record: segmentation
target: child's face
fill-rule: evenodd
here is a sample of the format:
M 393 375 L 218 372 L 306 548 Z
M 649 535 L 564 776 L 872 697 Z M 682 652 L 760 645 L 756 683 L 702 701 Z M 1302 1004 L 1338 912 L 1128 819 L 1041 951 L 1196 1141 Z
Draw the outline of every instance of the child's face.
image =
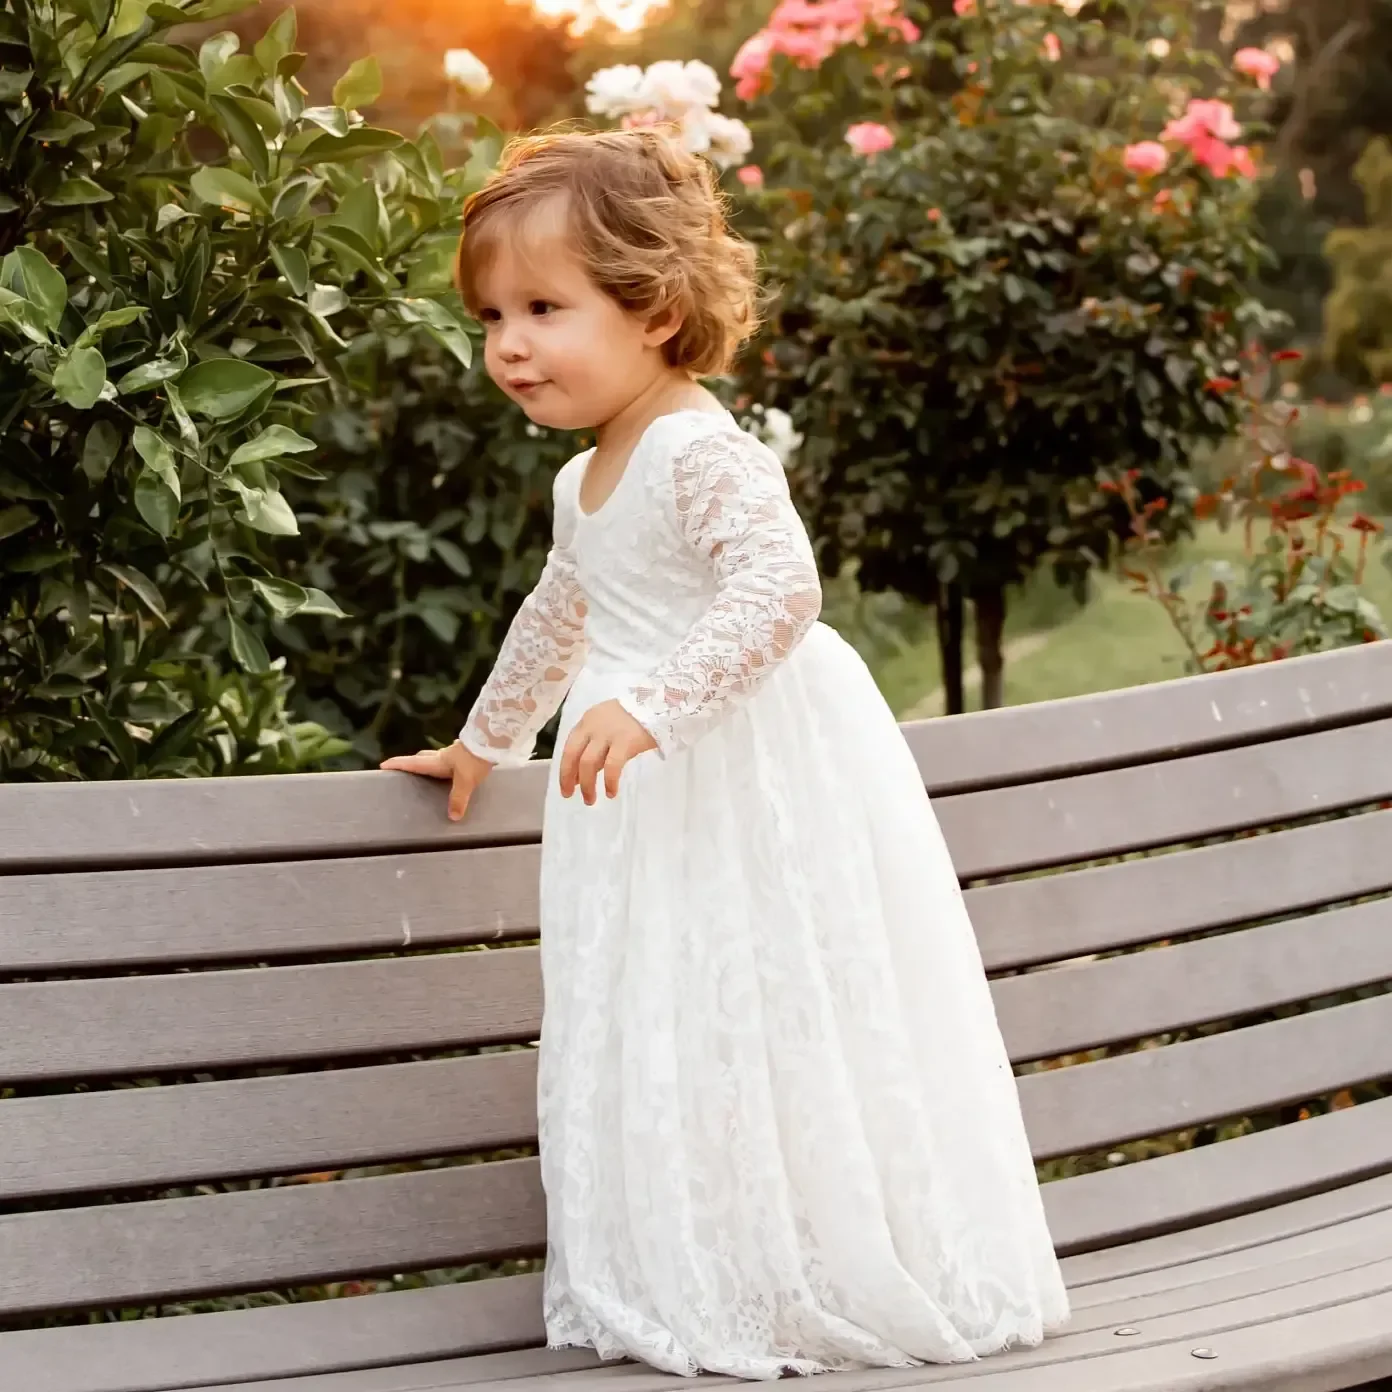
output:
M 610 421 L 668 369 L 660 347 L 673 329 L 651 326 L 627 311 L 594 284 L 568 244 L 560 219 L 550 219 L 501 241 L 478 270 L 475 282 L 478 314 L 485 327 L 485 365 L 490 376 L 539 425 L 567 430 L 590 429 Z

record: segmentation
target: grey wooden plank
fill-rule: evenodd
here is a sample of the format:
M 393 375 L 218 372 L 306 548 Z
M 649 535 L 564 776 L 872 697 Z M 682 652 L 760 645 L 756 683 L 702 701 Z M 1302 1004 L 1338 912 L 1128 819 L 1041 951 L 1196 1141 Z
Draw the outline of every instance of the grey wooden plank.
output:
M 88 980 L 48 981 L 0 986 L 0 1081 L 147 1073 L 535 1040 L 539 1032 L 541 1003 L 538 949 L 524 946 L 393 959 Z
M 411 1159 L 459 1155 L 534 1143 L 537 1131 L 535 1050 L 523 1049 L 479 1056 L 238 1080 L 24 1097 L 0 1101 L 0 1202 L 54 1194 L 163 1186 L 220 1179 L 311 1173 Z
M 1125 1141 L 1253 1112 L 1328 1093 L 1347 1086 L 1392 1075 L 1392 994 L 1251 1027 L 1093 1062 L 1028 1074 L 1019 1079 L 1021 1103 L 1035 1155 L 1045 1157 L 1087 1152 Z
M 431 1269 L 540 1253 L 544 1243 L 544 1205 L 536 1160 L 526 1159 L 454 1166 L 335 1182 L 286 1185 L 214 1195 L 0 1215 L 0 1315 L 94 1305 L 136 1304 L 186 1295 L 307 1283 L 412 1269 Z
M 438 1360 L 462 1379 L 517 1379 L 536 1373 L 598 1366 L 592 1353 L 527 1347 L 544 1343 L 540 1276 L 527 1275 L 376 1295 L 220 1312 L 215 1314 L 0 1333 L 0 1392 L 156 1392 L 218 1384 L 274 1386 L 281 1378 L 305 1379 L 279 1392 L 310 1392 L 315 1375 L 360 1369 L 359 1382 L 397 1376 L 391 1365 Z
M 1392 649 L 1377 644 L 1225 674 L 1210 674 L 1123 690 L 906 725 L 906 735 L 930 789 L 938 794 L 1053 777 L 1098 768 L 1140 763 L 1242 743 L 1280 738 L 1333 723 L 1373 719 L 1392 714 Z
M 1124 947 L 1275 915 L 1283 915 L 1392 888 L 1392 811 L 1381 811 L 1246 837 L 1218 845 L 1126 860 L 1116 864 L 972 887 L 965 894 L 986 966 L 991 970 L 1021 967 Z
M 1072 1291 L 1073 1329 L 1099 1327 L 1112 1323 L 1127 1323 L 1128 1319 L 1115 1320 L 1113 1314 L 1124 1307 L 1132 1315 L 1139 1311 L 1134 1301 L 1149 1301 L 1151 1297 L 1164 1296 L 1173 1310 L 1206 1303 L 1214 1282 L 1236 1277 L 1251 1292 L 1290 1284 L 1312 1274 L 1326 1274 L 1385 1258 L 1392 1249 L 1392 1210 L 1385 1210 L 1331 1226 L 1294 1234 L 1260 1246 L 1220 1254 L 1168 1268 L 1130 1275 Z
M 301 1172 L 529 1143 L 535 1139 L 535 1054 L 523 1050 L 464 1058 L 246 1079 L 17 1098 L 0 1102 L 0 1198 Z M 1392 1101 L 1229 1143 L 1254 1157 L 1240 1162 L 1222 1146 L 1050 1185 L 1056 1236 L 1065 1251 L 1121 1239 L 1262 1201 L 1392 1168 Z M 482 954 L 445 958 L 445 976 L 430 996 L 431 1009 L 444 1004 L 446 1033 L 459 995 L 457 962 L 467 971 Z M 996 995 L 1007 1037 L 1019 1032 L 1018 1010 L 1001 996 L 1002 981 Z M 519 979 L 533 1009 L 534 977 L 526 973 Z M 390 1015 L 398 991 L 382 991 L 381 1006 Z M 1097 980 L 1097 999 L 1108 998 L 1105 972 Z M 493 1003 L 510 1010 L 505 983 Z M 1065 1200 L 1080 1185 L 1088 1198 Z M 491 975 L 480 992 L 501 986 Z M 372 1029 L 398 1026 L 378 1018 Z M 163 1015 L 146 1017 L 158 1031 Z M 253 1023 L 271 1009 L 252 1011 Z
M 939 799 L 936 809 L 960 876 L 965 879 L 1001 875 L 1183 842 L 1382 800 L 1392 795 L 1392 719 L 1298 737 L 1272 744 L 1240 748 L 1142 766 Z
M 1231 1252 L 1259 1249 L 1299 1234 L 1336 1227 L 1392 1208 L 1392 1175 L 1385 1175 L 1215 1222 L 1179 1229 L 1173 1233 L 1065 1257 L 1061 1265 L 1070 1290 L 1080 1290 L 1138 1274 L 1181 1267 Z M 1046 1197 L 1053 1186 L 1045 1186 Z
M 468 819 L 454 824 L 445 816 L 446 786 L 404 774 L 375 772 L 325 773 L 221 779 L 145 780 L 88 784 L 0 785 L 0 873 L 312 858 L 392 853 L 537 841 L 548 765 L 539 761 L 523 768 L 498 770 L 479 791 Z
M 107 966 L 259 959 L 340 952 L 362 953 L 507 940 L 537 935 L 539 847 L 521 846 L 400 855 L 266 864 L 0 876 L 0 972 L 24 973 Z
M 970 1364 L 881 1369 L 823 1375 L 833 1392 L 876 1392 L 965 1381 L 980 1392 L 1167 1392 L 1247 1388 L 1299 1390 L 1348 1386 L 1348 1381 L 1308 1381 L 1311 1374 L 1339 1377 L 1392 1372 L 1392 1258 L 1368 1266 L 1315 1279 L 1289 1289 L 1155 1319 L 1138 1335 L 1121 1341 L 1110 1330 L 1061 1335 L 1034 1349 L 1011 1352 Z M 672 1377 L 641 1368 L 607 1369 L 535 1376 L 526 1381 L 527 1392 L 666 1392 Z M 463 1385 L 422 1368 L 390 1387 L 390 1392 L 446 1392 Z M 1195 1346 L 1211 1346 L 1219 1353 L 1217 1368 L 1190 1355 Z M 701 1376 L 684 1385 L 700 1388 L 728 1385 L 727 1380 Z M 467 1384 L 476 1392 L 504 1392 L 507 1382 Z M 328 1379 L 311 1392 L 339 1392 Z
M 455 825 L 443 818 L 444 790 L 404 776 L 373 773 L 311 774 L 285 778 L 126 782 L 89 785 L 11 785 L 0 788 L 0 873 L 126 865 L 213 864 L 239 860 L 312 858 L 343 853 L 372 854 L 536 840 L 540 829 L 541 795 L 549 768 L 540 762 L 525 769 L 499 771 L 482 790 L 470 819 Z M 938 794 L 1141 761 L 1392 714 L 1392 650 L 1372 645 L 1238 672 L 925 724 L 907 731 L 931 792 Z
M 1061 1254 L 1088 1252 L 1244 1214 L 1392 1172 L 1392 1099 L 1386 1099 L 1218 1143 L 1049 1183 L 1042 1189 L 1051 1233 Z
M 992 985 L 998 1016 L 1013 1061 L 1049 1058 L 1124 1041 L 1156 1036 L 1202 1023 L 1233 1018 L 1392 979 L 1392 897 L 1308 917 L 1094 962 L 1071 964 L 998 980 Z

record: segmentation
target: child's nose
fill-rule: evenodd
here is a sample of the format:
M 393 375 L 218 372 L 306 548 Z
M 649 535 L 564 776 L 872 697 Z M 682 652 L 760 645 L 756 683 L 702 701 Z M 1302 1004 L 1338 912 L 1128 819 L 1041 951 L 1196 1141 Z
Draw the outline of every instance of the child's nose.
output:
M 499 327 L 498 338 L 498 350 L 501 357 L 508 361 L 520 361 L 529 355 L 525 335 L 518 325 L 505 322 Z

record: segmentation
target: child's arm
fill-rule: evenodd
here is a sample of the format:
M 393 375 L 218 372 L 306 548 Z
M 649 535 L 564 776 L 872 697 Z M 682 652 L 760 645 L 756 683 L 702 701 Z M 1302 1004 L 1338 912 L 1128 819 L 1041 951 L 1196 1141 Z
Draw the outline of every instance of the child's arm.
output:
M 570 547 L 557 539 L 538 583 L 513 620 L 489 678 L 458 738 L 469 751 L 493 764 L 520 764 L 531 757 L 537 734 L 559 707 L 585 656 L 585 605 Z
M 675 512 L 683 534 L 712 564 L 719 587 L 717 597 L 672 655 L 619 702 L 647 730 L 664 754 L 692 743 L 731 706 L 751 694 L 793 650 L 818 619 L 821 605 L 820 582 L 807 533 L 792 503 L 782 465 L 773 453 L 745 434 L 721 434 L 694 440 L 674 461 Z

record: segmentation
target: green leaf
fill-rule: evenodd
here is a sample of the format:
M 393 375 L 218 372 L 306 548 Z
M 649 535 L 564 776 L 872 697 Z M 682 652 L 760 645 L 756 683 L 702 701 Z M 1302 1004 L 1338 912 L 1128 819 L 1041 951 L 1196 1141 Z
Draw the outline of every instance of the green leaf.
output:
M 34 342 L 45 345 L 50 342 L 50 335 L 41 310 L 22 296 L 5 289 L 0 289 L 0 323 L 11 323 Z
M 309 587 L 306 592 L 307 598 L 305 603 L 298 612 L 302 614 L 344 618 L 349 617 L 329 595 L 320 589 Z
M 136 478 L 135 493 L 136 507 L 142 518 L 162 537 L 167 538 L 172 535 L 178 517 L 179 501 L 162 478 L 152 472 L 144 471 Z
M 237 99 L 224 93 L 210 96 L 210 103 L 221 118 L 235 144 L 259 178 L 268 181 L 271 175 L 270 156 L 262 133 L 257 123 Z
M 32 69 L 24 70 L 0 70 L 0 103 L 12 104 L 18 103 L 23 96 L 34 74 Z
M 101 420 L 93 425 L 86 437 L 81 458 L 81 467 L 85 475 L 94 483 L 99 482 L 107 473 L 121 446 L 121 434 L 111 421 Z
M 149 469 L 161 479 L 172 494 L 176 503 L 181 502 L 181 492 L 177 467 L 171 447 L 167 441 L 147 426 L 142 424 L 136 426 L 132 439 L 134 447 Z
M 253 674 L 262 674 L 270 670 L 270 660 L 266 649 L 260 638 L 254 631 L 235 615 L 228 614 L 230 644 L 233 658 L 242 669 Z
M 80 349 L 92 346 L 102 334 L 112 329 L 126 326 L 136 321 L 149 312 L 146 306 L 130 306 L 119 309 L 106 311 L 80 335 L 75 346 Z
M 251 585 L 269 611 L 278 618 L 286 618 L 299 614 L 311 614 L 342 618 L 347 617 L 337 604 L 322 590 L 302 587 L 289 581 L 276 578 L 253 578 Z
M 22 505 L 13 505 L 0 511 L 0 542 L 23 531 L 37 522 L 38 517 L 31 509 Z
M 401 298 L 393 301 L 393 305 L 400 317 L 407 322 L 421 325 L 466 368 L 472 364 L 472 344 L 459 321 L 446 309 L 436 301 L 425 298 Z
M 198 431 L 185 406 L 178 387 L 175 383 L 171 382 L 166 385 L 165 392 L 169 406 L 179 428 L 180 436 L 189 449 L 196 452 L 201 449 L 201 442 Z
M 349 110 L 368 106 L 377 101 L 381 94 L 383 84 L 380 67 L 375 57 L 369 56 L 355 61 L 334 86 L 332 96 L 335 104 Z
M 310 283 L 310 266 L 308 258 L 301 249 L 294 247 L 284 247 L 273 244 L 271 248 L 271 257 L 296 294 L 302 297 L 308 291 Z
M 48 144 L 62 144 L 80 135 L 88 133 L 96 129 L 95 124 L 69 112 L 49 111 L 42 122 L 29 130 L 28 134 L 29 138 Z
M 245 443 L 236 449 L 229 460 L 229 465 L 234 468 L 245 463 L 261 462 L 282 457 L 286 454 L 311 452 L 317 449 L 316 442 L 303 436 L 283 425 L 273 425 L 268 427 L 252 440 Z
M 347 136 L 337 137 L 326 133 L 315 138 L 302 153 L 301 163 L 309 165 L 326 162 L 345 162 L 394 149 L 403 142 L 403 136 L 388 130 L 365 126 L 354 129 Z
M 77 410 L 90 410 L 100 398 L 106 383 L 106 363 L 102 354 L 96 347 L 77 347 L 62 361 L 53 373 L 52 383 L 56 396 Z
M 86 176 L 77 176 L 63 180 L 54 193 L 42 201 L 47 205 L 57 207 L 81 206 L 105 203 L 113 200 L 114 195 Z
M 183 342 L 180 338 L 173 343 L 164 355 L 136 367 L 122 377 L 116 384 L 119 393 L 129 395 L 148 390 L 165 382 L 178 378 L 188 366 L 188 352 Z
M 340 286 L 329 284 L 314 284 L 307 298 L 307 304 L 311 313 L 327 319 L 340 312 L 351 304 L 351 297 Z
M 294 49 L 297 37 L 297 18 L 293 8 L 287 8 L 268 26 L 264 35 L 254 46 L 253 53 L 267 75 L 274 75 L 279 61 Z
M 240 212 L 269 212 L 269 207 L 261 190 L 250 180 L 235 171 L 222 167 L 205 166 L 195 172 L 190 182 L 191 189 L 200 200 L 211 205 Z
M 304 108 L 300 119 L 311 122 L 330 134 L 341 137 L 346 136 L 351 128 L 347 113 L 341 106 L 316 106 Z
M 13 198 L 8 194 L 0 192 L 0 214 L 12 213 L 19 210 L 21 205 Z
M 376 187 L 371 180 L 364 180 L 340 201 L 337 211 L 331 220 L 332 225 L 345 227 L 355 232 L 374 253 L 381 254 L 381 206 Z
M 167 624 L 164 600 L 157 586 L 139 570 L 130 566 L 111 563 L 106 563 L 100 567 L 130 589 L 141 600 L 154 616 Z
M 391 279 L 383 269 L 371 248 L 364 243 L 357 233 L 346 227 L 323 224 L 316 229 L 316 239 L 331 250 L 350 266 L 363 272 L 384 288 L 392 284 Z
M 292 509 L 278 490 L 243 487 L 240 490 L 244 507 L 238 519 L 245 522 L 254 529 L 269 535 L 292 536 L 299 534 L 298 524 Z
M 188 411 L 216 420 L 227 420 L 239 415 L 276 382 L 275 375 L 254 364 L 237 359 L 209 359 L 194 365 L 180 379 L 180 392 Z
M 17 266 L 21 275 L 25 298 L 40 310 L 43 321 L 49 329 L 56 329 L 67 305 L 68 295 L 66 279 L 37 249 L 29 246 L 20 246 L 6 256 L 3 275 L 6 285 L 11 283 L 10 265 Z
M 199 67 L 205 78 L 211 80 L 214 76 L 239 50 L 240 42 L 238 35 L 231 31 L 223 31 L 207 38 L 201 46 L 198 55 Z

